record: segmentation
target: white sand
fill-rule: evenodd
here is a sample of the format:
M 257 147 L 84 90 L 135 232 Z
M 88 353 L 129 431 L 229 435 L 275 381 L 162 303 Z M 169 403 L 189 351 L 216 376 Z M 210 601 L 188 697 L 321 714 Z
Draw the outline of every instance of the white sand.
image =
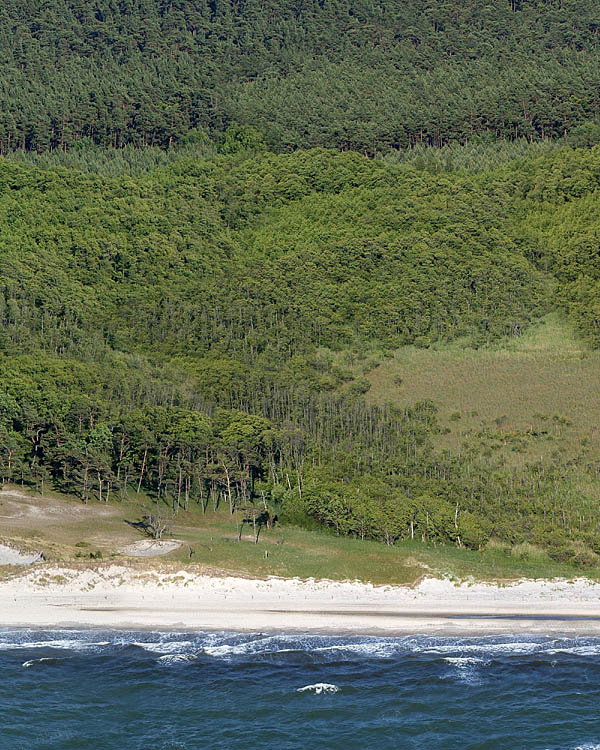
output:
M 41 557 L 41 553 L 33 553 L 35 554 L 24 553 L 12 547 L 0 543 L 0 565 L 8 565 L 27 566 L 40 561 Z
M 119 552 L 134 557 L 152 557 L 163 556 L 179 548 L 184 543 L 179 540 L 140 540 L 120 548 Z
M 600 634 L 600 585 L 581 578 L 573 581 L 524 581 L 501 587 L 485 584 L 455 584 L 450 581 L 427 578 L 414 588 L 397 586 L 376 587 L 356 582 L 306 581 L 272 578 L 265 580 L 209 576 L 183 569 L 176 572 L 145 571 L 120 565 L 106 565 L 93 569 L 62 568 L 46 564 L 0 582 L 0 626 L 68 627 L 231 630 L 246 631 L 289 630 L 315 632 L 402 634 L 415 633 L 570 632 Z

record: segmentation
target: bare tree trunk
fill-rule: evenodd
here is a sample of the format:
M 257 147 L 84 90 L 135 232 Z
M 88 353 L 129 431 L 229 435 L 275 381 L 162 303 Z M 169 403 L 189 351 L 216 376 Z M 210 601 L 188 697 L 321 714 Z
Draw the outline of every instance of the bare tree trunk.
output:
M 222 464 L 226 477 L 226 482 L 228 498 L 229 505 L 230 515 L 233 515 L 233 503 L 231 487 L 231 483 L 229 471 L 225 463 L 223 461 Z
M 120 478 L 121 463 L 123 458 L 124 452 L 124 447 L 125 435 L 123 432 L 122 434 L 120 446 L 119 459 L 117 470 L 117 482 Z
M 180 506 L 182 487 L 182 469 L 181 464 L 180 462 L 178 469 L 178 476 L 177 499 L 177 510 L 179 510 Z
M 83 478 L 82 496 L 82 500 L 87 504 L 88 500 L 88 471 L 87 450 L 86 446 L 86 459 Z
M 143 477 L 143 476 L 145 469 L 148 449 L 146 448 L 144 452 L 143 461 L 139 478 L 137 489 L 137 493 L 139 494 Z
M 261 523 L 256 524 L 256 519 L 255 514 L 253 518 L 254 522 L 254 530 L 255 534 L 254 543 L 258 545 L 259 538 L 262 528 L 263 524 Z

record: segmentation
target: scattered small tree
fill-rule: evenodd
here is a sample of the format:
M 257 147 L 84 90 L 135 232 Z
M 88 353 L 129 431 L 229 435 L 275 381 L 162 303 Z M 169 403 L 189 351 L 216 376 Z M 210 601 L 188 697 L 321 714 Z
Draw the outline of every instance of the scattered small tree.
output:
M 149 512 L 144 515 L 142 520 L 145 531 L 155 540 L 160 540 L 166 532 L 170 532 L 169 519 L 163 516 L 159 510 L 155 512 Z

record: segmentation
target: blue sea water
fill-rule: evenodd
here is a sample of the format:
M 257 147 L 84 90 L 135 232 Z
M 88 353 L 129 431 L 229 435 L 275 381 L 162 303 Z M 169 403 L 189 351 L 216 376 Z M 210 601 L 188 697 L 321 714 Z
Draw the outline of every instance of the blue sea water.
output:
M 416 636 L 393 638 L 211 633 L 39 630 L 0 630 L 0 750 L 179 750 L 291 748 L 358 750 L 414 749 L 530 750 L 600 750 L 600 638 L 569 638 L 518 636 L 475 638 Z

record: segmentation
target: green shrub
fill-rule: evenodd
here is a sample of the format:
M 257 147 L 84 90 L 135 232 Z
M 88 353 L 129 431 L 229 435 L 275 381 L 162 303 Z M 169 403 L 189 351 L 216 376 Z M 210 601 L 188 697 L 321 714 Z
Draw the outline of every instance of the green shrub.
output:
M 485 546 L 489 539 L 489 535 L 475 516 L 469 513 L 462 513 L 459 522 L 459 532 L 462 543 L 468 548 L 476 550 L 481 549 Z

